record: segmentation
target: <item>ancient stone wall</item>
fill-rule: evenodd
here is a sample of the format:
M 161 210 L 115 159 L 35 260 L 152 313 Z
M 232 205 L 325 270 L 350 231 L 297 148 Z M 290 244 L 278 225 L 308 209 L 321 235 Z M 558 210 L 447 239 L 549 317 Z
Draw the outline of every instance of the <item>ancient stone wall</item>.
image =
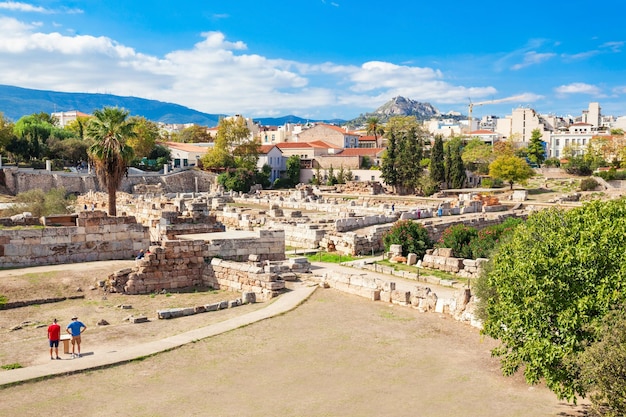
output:
M 147 228 L 137 224 L 134 217 L 109 217 L 101 211 L 79 213 L 76 222 L 76 226 L 54 227 L 32 227 L 20 229 L 0 229 L 0 264 L 4 267 L 17 267 L 71 263 L 91 261 L 129 259 L 142 248 L 148 247 L 150 241 Z
M 422 262 L 423 267 L 439 270 L 456 274 L 462 277 L 469 278 L 476 278 L 482 273 L 483 267 L 488 261 L 488 259 L 482 258 L 474 260 L 454 257 L 451 249 L 447 248 L 439 248 L 437 249 L 430 249 L 424 256 Z
M 272 267 L 268 265 L 263 267 L 252 264 L 232 262 L 217 258 L 213 258 L 210 265 L 207 265 L 203 275 L 203 280 L 204 284 L 213 288 L 238 292 L 253 292 L 257 295 L 257 299 L 266 301 L 279 295 L 285 288 L 285 284 L 284 280 L 279 279 L 279 275 L 272 271 Z
M 76 173 L 18 168 L 12 167 L 3 167 L 4 179 L 4 184 L 12 195 L 34 189 L 40 189 L 46 191 L 63 187 L 70 193 L 83 194 L 91 190 L 98 191 L 102 190 L 94 174 Z M 163 175 L 156 173 L 130 174 L 123 179 L 120 188 L 122 192 L 132 193 L 135 186 L 149 185 L 158 186 L 166 193 L 191 192 L 209 192 L 215 188 L 215 174 L 199 170 L 187 170 Z
M 250 255 L 258 255 L 259 261 L 277 261 L 285 259 L 285 232 L 282 230 L 258 230 L 258 237 L 240 238 L 231 236 L 213 237 L 211 234 L 207 235 L 207 240 L 204 255 L 207 259 L 217 257 L 223 259 L 241 262 L 247 261 Z
M 190 241 L 179 241 L 164 241 L 162 246 L 150 246 L 150 253 L 146 253 L 144 258 L 137 260 L 135 268 L 129 268 L 118 271 L 110 276 L 107 286 L 111 291 L 132 294 L 144 294 L 166 290 L 172 290 L 204 286 L 203 273 L 205 268 L 204 251 L 204 241 L 200 240 Z

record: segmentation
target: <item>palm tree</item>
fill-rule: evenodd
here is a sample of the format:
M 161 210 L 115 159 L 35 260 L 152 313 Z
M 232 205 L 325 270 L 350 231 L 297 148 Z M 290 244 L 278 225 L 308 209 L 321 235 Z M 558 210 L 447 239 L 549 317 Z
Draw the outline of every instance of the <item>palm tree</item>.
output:
M 134 155 L 133 149 L 125 143 L 127 139 L 135 136 L 133 121 L 127 119 L 129 112 L 116 107 L 106 107 L 101 110 L 93 111 L 94 118 L 90 120 L 87 126 L 87 137 L 93 139 L 94 143 L 89 149 L 88 153 L 94 164 L 96 176 L 102 187 L 106 188 L 108 193 L 109 207 L 109 216 L 116 216 L 116 192 L 123 178 L 127 171 L 127 167 Z
M 367 129 L 367 133 L 369 134 L 373 134 L 375 138 L 376 142 L 378 138 L 378 135 L 383 135 L 384 131 L 383 127 L 381 126 L 379 118 L 377 117 L 372 116 L 372 117 L 367 118 L 366 123 Z

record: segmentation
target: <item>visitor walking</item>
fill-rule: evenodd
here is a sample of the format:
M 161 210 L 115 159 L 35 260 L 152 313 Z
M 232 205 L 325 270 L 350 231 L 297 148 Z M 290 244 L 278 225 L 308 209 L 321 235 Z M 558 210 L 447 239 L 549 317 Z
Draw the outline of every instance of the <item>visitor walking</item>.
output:
M 52 360 L 56 359 L 53 356 L 53 349 L 57 359 L 61 359 L 58 354 L 58 349 L 60 338 L 60 326 L 57 321 L 56 317 L 48 327 L 48 336 L 50 351 L 50 359 Z
M 87 328 L 82 322 L 78 321 L 77 316 L 73 316 L 71 320 L 73 320 L 68 325 L 66 329 L 67 333 L 71 335 L 72 351 L 72 358 L 78 357 L 79 359 L 81 356 L 81 335 Z M 75 353 L 77 349 L 77 354 Z

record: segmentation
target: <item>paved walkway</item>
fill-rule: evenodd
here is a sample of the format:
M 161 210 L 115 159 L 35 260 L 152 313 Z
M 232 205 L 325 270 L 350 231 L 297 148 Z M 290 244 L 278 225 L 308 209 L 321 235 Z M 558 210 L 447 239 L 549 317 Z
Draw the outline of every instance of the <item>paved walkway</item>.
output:
M 236 329 L 250 324 L 285 313 L 294 309 L 307 299 L 316 290 L 316 286 L 307 286 L 301 285 L 280 296 L 264 308 L 205 327 L 193 330 L 160 340 L 129 346 L 122 349 L 111 351 L 94 351 L 80 358 L 58 361 L 52 361 L 43 365 L 38 365 L 6 371 L 0 371 L 0 388 L 13 384 L 55 376 L 72 374 L 91 369 L 103 368 L 163 352 L 203 339 Z

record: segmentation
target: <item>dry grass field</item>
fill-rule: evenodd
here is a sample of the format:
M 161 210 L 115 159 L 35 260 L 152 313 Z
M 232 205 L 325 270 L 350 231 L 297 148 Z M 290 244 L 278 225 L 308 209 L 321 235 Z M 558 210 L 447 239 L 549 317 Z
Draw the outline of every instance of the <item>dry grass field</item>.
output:
M 528 387 L 519 375 L 508 379 L 500 374 L 498 362 L 489 353 L 495 342 L 480 335 L 479 331 L 445 316 L 367 300 L 329 289 L 318 289 L 308 301 L 289 313 L 129 364 L 0 389 L 0 415 L 38 416 L 70 413 L 85 416 L 417 416 L 425 417 L 460 416 L 582 416 L 583 409 L 559 401 L 544 386 Z M 168 306 L 185 306 L 210 299 L 235 299 L 237 293 L 207 292 L 134 297 L 109 295 L 103 300 L 103 295 L 85 286 L 128 263 L 113 262 L 0 271 L 1 293 L 32 295 L 37 291 L 73 293 L 81 285 L 85 299 L 0 311 L 0 360 L 2 364 L 18 362 L 25 366 L 41 363 L 56 364 L 48 358 L 45 328 L 33 325 L 11 332 L 7 328 L 20 322 L 46 323 L 55 316 L 65 325 L 72 314 L 77 314 L 89 327 L 84 336 L 83 352 L 107 344 L 134 343 L 171 335 L 263 307 L 263 303 L 172 320 L 152 320 L 148 323 L 132 325 L 124 321 L 124 316 L 142 313 L 154 318 L 156 309 Z M 99 319 L 110 321 L 110 326 L 95 326 Z M 123 311 L 116 305 L 131 304 L 133 309 Z

